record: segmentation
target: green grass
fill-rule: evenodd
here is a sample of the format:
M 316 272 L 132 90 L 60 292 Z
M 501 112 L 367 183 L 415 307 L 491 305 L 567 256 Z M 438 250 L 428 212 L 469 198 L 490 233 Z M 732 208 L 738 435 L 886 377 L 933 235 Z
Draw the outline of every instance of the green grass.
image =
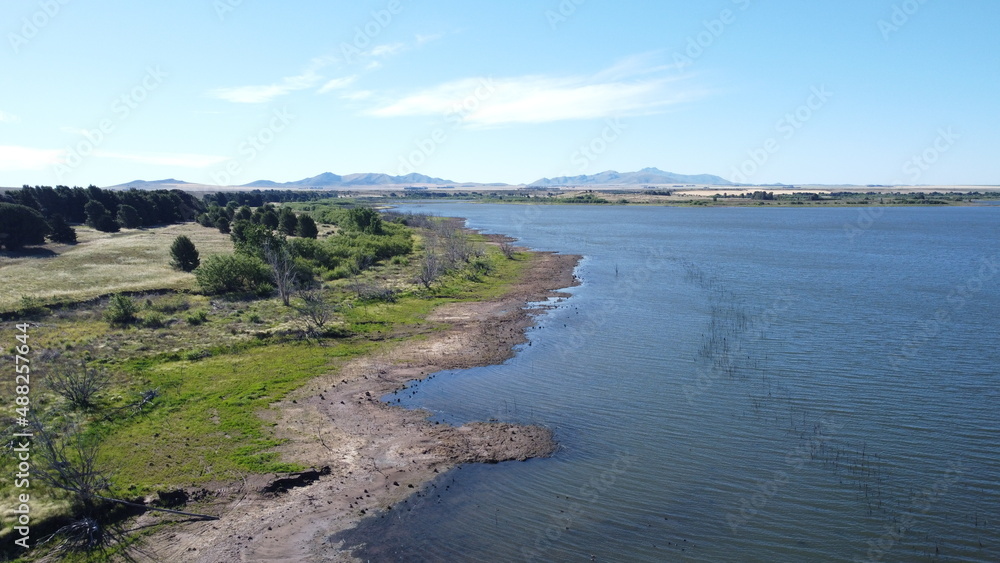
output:
M 0 259 L 0 276 L 4 281 L 0 294 L 0 313 L 16 310 L 23 295 L 35 297 L 46 303 L 80 301 L 116 292 L 165 289 L 191 290 L 197 287 L 193 274 L 177 271 L 170 267 L 169 247 L 178 235 L 187 235 L 194 243 L 203 260 L 208 255 L 233 251 L 229 235 L 191 223 L 141 230 L 124 230 L 119 233 L 103 233 L 84 226 L 76 226 L 79 242 L 75 245 L 46 245 L 55 255 L 29 255 L 5 253 Z
M 258 413 L 316 375 L 334 370 L 343 359 L 369 352 L 375 345 L 364 341 L 349 341 L 326 346 L 291 343 L 268 345 L 195 361 L 167 361 L 137 368 L 135 378 L 144 382 L 144 387 L 161 389 L 162 398 L 151 412 L 133 419 L 99 425 L 94 430 L 103 434 L 110 462 L 116 465 L 116 482 L 132 491 L 145 492 L 218 480 L 236 479 L 245 474 L 299 470 L 297 465 L 284 462 L 270 450 L 281 443 L 268 432 Z

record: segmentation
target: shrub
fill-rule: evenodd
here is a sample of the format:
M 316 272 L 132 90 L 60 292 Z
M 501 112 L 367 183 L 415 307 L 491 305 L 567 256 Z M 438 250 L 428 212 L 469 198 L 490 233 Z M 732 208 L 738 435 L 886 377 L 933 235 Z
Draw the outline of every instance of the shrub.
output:
M 193 312 L 186 317 L 187 322 L 193 326 L 197 326 L 207 321 L 207 312 L 203 310 L 199 310 Z
M 161 313 L 157 311 L 153 311 L 146 314 L 142 320 L 141 323 L 143 327 L 154 329 L 161 328 L 165 325 L 166 317 Z
M 104 313 L 104 318 L 112 325 L 126 325 L 135 321 L 139 308 L 131 298 L 121 294 L 115 294 L 110 298 L 108 306 Z
M 175 268 L 189 273 L 199 267 L 200 261 L 199 254 L 195 246 L 189 238 L 184 235 L 180 235 L 174 241 L 171 247 L 170 252 L 172 257 L 171 266 Z
M 271 271 L 262 260 L 254 256 L 239 254 L 231 255 L 215 255 L 210 257 L 199 267 L 194 272 L 197 280 L 203 291 L 208 294 L 216 294 L 232 292 L 257 292 L 261 290 L 273 291 L 273 287 L 268 283 L 271 278 Z
M 74 407 L 82 409 L 88 409 L 94 406 L 94 401 L 97 394 L 107 389 L 110 383 L 110 378 L 105 372 L 92 368 L 88 368 L 82 362 L 78 367 L 74 366 L 57 364 L 50 372 L 46 380 L 47 386 L 65 399 Z

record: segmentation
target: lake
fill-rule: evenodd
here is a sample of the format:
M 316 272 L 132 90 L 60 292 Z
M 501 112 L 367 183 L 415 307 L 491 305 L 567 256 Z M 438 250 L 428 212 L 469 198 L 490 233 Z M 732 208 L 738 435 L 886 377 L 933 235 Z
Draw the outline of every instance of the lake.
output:
M 583 283 L 541 316 L 517 356 L 502 365 L 443 373 L 414 387 L 403 404 L 432 411 L 436 419 L 454 423 L 489 419 L 540 424 L 553 428 L 562 448 L 551 458 L 486 466 L 463 466 L 441 477 L 424 492 L 344 537 L 349 544 L 377 537 L 355 554 L 376 561 L 1000 561 L 1000 246 L 1000 209 L 989 207 L 849 209 L 518 206 L 437 203 L 406 205 L 402 210 L 468 218 L 469 227 L 514 236 L 531 248 L 584 255 L 577 272 Z

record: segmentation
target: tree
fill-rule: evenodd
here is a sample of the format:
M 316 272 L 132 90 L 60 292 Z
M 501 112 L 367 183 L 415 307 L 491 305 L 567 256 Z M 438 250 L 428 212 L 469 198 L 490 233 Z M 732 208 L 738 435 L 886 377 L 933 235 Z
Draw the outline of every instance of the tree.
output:
M 279 224 L 279 219 L 278 215 L 273 208 L 268 206 L 259 208 L 254 212 L 253 222 L 263 225 L 269 229 L 273 230 L 278 228 Z
M 127 204 L 122 204 L 119 207 L 116 219 L 118 224 L 122 227 L 132 229 L 139 228 L 142 223 L 141 217 L 135 207 Z
M 75 244 L 77 241 L 77 235 L 75 230 L 69 225 L 61 214 L 54 214 L 49 222 L 50 233 L 47 237 L 53 242 L 67 244 Z
M 251 210 L 248 206 L 244 205 L 239 208 L 235 213 L 233 217 L 233 221 L 249 221 L 252 219 L 253 215 Z
M 88 368 L 82 362 L 79 367 L 58 364 L 51 369 L 46 380 L 47 385 L 56 393 L 68 401 L 73 407 L 81 409 L 88 409 L 94 406 L 94 400 L 96 395 L 110 386 L 110 378 L 106 372 L 93 368 Z
M 425 255 L 421 268 L 418 274 L 418 281 L 423 284 L 428 290 L 432 283 L 437 280 L 441 273 L 441 269 L 440 260 L 435 252 L 428 250 Z
M 307 330 L 311 333 L 317 333 L 323 330 L 324 326 L 330 321 L 336 311 L 336 307 L 327 301 L 320 290 L 307 290 L 299 293 L 299 303 L 296 304 L 295 308 L 305 319 L 307 326 Z
M 318 237 L 318 229 L 314 220 L 308 215 L 303 214 L 299 216 L 296 231 L 297 237 L 315 239 Z
M 180 235 L 174 241 L 171 247 L 170 252 L 172 257 L 171 266 L 177 269 L 187 272 L 191 272 L 199 266 L 200 262 L 199 254 L 193 242 L 186 235 Z
M 0 244 L 8 250 L 18 250 L 27 245 L 44 244 L 46 235 L 49 229 L 42 215 L 36 210 L 23 205 L 6 203 L 0 203 Z
M 265 261 L 270 267 L 273 281 L 284 305 L 289 307 L 291 294 L 295 291 L 297 279 L 297 270 L 295 262 L 285 245 L 269 242 L 264 245 L 263 253 Z
M 129 324 L 135 321 L 138 307 L 133 300 L 126 296 L 121 294 L 115 294 L 110 298 L 108 306 L 104 313 L 105 319 L 113 326 L 117 325 L 121 326 Z
M 228 234 L 231 232 L 230 221 L 225 217 L 221 217 L 216 221 L 216 225 L 215 225 L 222 234 Z
M 259 258 L 255 256 L 242 254 L 214 255 L 207 258 L 205 262 L 194 271 L 197 280 L 203 291 L 208 294 L 216 294 L 241 291 L 252 292 L 258 292 L 268 284 L 271 278 L 271 272 L 267 265 Z
M 383 233 L 382 219 L 377 211 L 368 207 L 359 207 L 348 210 L 346 215 L 342 222 L 342 226 L 346 229 L 365 233 L 378 235 Z
M 284 241 L 275 236 L 271 229 L 261 224 L 257 224 L 247 221 L 237 221 L 231 225 L 231 231 L 230 235 L 234 245 L 236 253 L 255 256 L 263 259 L 263 250 L 265 246 L 283 244 Z
M 99 201 L 95 199 L 90 201 L 85 205 L 86 223 L 94 229 L 104 232 L 117 232 L 121 229 L 118 224 L 110 215 L 106 207 Z
M 499 243 L 499 247 L 503 255 L 508 259 L 513 259 L 515 252 L 515 247 L 512 240 L 505 237 Z
M 292 210 L 288 207 L 282 207 L 279 216 L 278 231 L 287 236 L 292 236 L 295 234 L 298 223 L 296 216 Z

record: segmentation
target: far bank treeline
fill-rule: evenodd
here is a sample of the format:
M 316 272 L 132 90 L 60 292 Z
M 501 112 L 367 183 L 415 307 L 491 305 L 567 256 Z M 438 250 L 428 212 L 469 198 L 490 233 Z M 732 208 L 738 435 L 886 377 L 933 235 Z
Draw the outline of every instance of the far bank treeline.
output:
M 10 250 L 18 250 L 26 246 L 45 244 L 46 240 L 58 243 L 76 243 L 76 234 L 71 224 L 85 224 L 103 232 L 116 232 L 123 228 L 140 228 L 185 222 L 195 220 L 204 225 L 226 228 L 218 224 L 218 219 L 224 216 L 232 217 L 234 211 L 241 207 L 259 207 L 268 202 L 312 201 L 329 196 L 320 192 L 309 192 L 286 190 L 257 190 L 246 192 L 208 194 L 202 200 L 182 190 L 119 190 L 103 189 L 92 185 L 86 188 L 61 186 L 27 186 L 0 194 L 0 247 Z M 219 209 L 227 209 L 229 213 L 221 213 Z

